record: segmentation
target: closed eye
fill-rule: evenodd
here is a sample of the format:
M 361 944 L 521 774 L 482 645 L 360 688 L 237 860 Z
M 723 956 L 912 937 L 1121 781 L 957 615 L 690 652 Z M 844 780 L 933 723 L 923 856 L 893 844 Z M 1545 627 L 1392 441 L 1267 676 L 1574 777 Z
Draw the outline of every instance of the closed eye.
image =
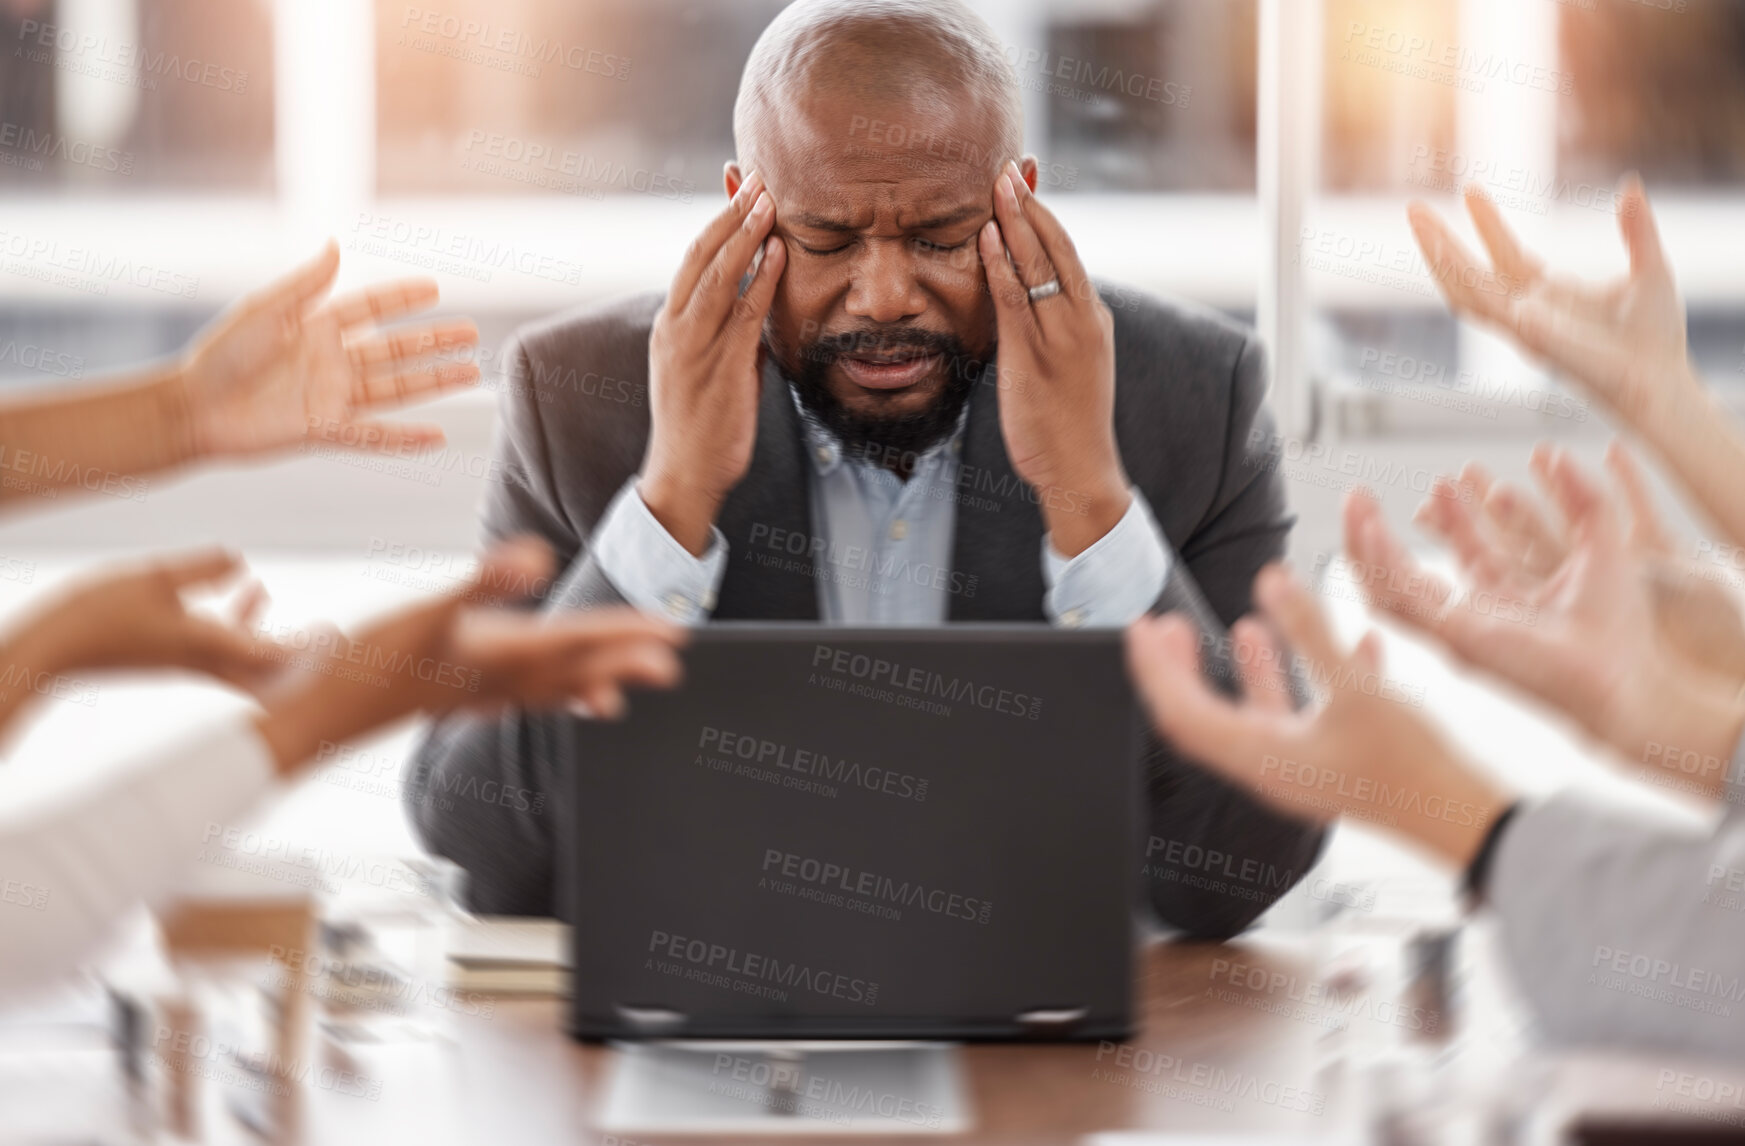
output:
M 916 246 L 925 253 L 940 253 L 959 250 L 965 247 L 971 239 L 967 238 L 955 244 L 941 244 L 922 239 L 915 239 Z
M 816 248 L 800 242 L 799 247 L 806 253 L 817 256 L 825 256 L 839 253 L 847 249 L 851 244 L 843 244 L 828 248 Z

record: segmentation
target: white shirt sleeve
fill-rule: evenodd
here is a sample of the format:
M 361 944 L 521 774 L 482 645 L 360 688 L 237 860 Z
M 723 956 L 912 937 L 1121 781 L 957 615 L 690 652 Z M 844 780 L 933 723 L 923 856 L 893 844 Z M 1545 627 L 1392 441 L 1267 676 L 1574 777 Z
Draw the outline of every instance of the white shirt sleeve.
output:
M 631 606 L 683 625 L 705 624 L 715 606 L 716 595 L 724 575 L 728 545 L 718 527 L 711 527 L 711 541 L 703 557 L 693 556 L 661 525 L 640 497 L 635 476 L 617 494 L 596 530 L 591 544 L 600 568 Z
M 1046 614 L 1054 625 L 1067 628 L 1124 627 L 1145 614 L 1160 598 L 1172 565 L 1168 545 L 1143 495 L 1133 487 L 1130 506 L 1119 522 L 1104 536 L 1070 560 L 1054 550 L 1051 535 L 1043 538 L 1043 572 L 1047 590 L 1044 601 Z
M 12 995 L 65 975 L 94 954 L 112 927 L 138 903 L 155 904 L 173 890 L 216 826 L 225 824 L 257 803 L 275 782 L 275 765 L 251 718 L 237 717 L 188 735 L 93 778 L 90 784 L 15 808 L 0 807 L 0 996 Z

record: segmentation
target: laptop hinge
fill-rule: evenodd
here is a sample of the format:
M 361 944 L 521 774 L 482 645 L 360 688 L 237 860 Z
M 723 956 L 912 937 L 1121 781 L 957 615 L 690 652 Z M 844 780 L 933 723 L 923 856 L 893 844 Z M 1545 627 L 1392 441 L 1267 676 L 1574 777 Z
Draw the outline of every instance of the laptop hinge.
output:
M 1036 1037 L 1058 1038 L 1067 1036 L 1088 1017 L 1089 1011 L 1086 1007 L 1071 1008 L 1040 1008 L 1020 1012 L 1016 1017 L 1019 1026 L 1029 1035 Z
M 667 1036 L 680 1030 L 687 1024 L 688 1016 L 684 1012 L 658 1007 L 640 1007 L 618 1004 L 616 1010 L 621 1021 L 637 1035 L 652 1037 Z

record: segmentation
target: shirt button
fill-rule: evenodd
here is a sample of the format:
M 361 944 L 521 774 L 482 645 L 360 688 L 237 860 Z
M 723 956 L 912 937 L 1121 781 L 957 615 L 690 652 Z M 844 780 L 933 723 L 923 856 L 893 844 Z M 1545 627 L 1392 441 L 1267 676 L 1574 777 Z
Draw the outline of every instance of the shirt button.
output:
M 1081 608 L 1072 608 L 1060 615 L 1060 624 L 1066 628 L 1077 628 L 1083 626 L 1086 619 L 1085 610 Z
M 674 617 L 682 618 L 688 615 L 692 607 L 692 602 L 683 593 L 673 592 L 667 595 L 663 602 L 664 607 L 668 614 Z
M 904 540 L 907 534 L 907 524 L 905 519 L 898 519 L 891 524 L 890 531 L 890 538 L 895 541 L 900 541 Z
M 828 464 L 832 459 L 832 452 L 828 446 L 820 446 L 815 449 L 815 455 L 819 464 Z

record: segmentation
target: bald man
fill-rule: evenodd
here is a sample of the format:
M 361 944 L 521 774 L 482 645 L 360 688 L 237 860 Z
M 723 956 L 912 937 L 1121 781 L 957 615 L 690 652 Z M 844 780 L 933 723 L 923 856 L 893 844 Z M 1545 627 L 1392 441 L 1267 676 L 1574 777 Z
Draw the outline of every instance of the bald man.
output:
M 499 454 L 526 482 L 495 487 L 483 515 L 487 537 L 538 532 L 568 564 L 543 604 L 552 611 L 626 602 L 691 625 L 718 619 L 810 620 L 859 625 L 933 625 L 962 621 L 1047 621 L 1060 626 L 1123 626 L 1150 611 L 1185 611 L 1216 641 L 1246 611 L 1256 571 L 1283 554 L 1291 522 L 1280 478 L 1261 446 L 1272 439 L 1261 350 L 1247 331 L 1207 313 L 1093 283 L 1056 217 L 1034 195 L 1036 159 L 1023 155 L 1019 88 L 996 39 L 954 0 L 798 0 L 772 22 L 749 57 L 735 110 L 736 159 L 724 167 L 728 204 L 688 249 L 669 290 L 570 313 L 520 331 L 510 351 Z M 457 718 L 436 728 L 417 754 L 406 800 L 425 844 L 469 869 L 476 910 L 537 915 L 567 908 L 560 784 L 577 760 L 574 716 L 519 712 L 493 720 Z M 1241 931 L 1315 861 L 1321 833 L 1273 811 L 1153 743 L 1148 746 L 1150 825 L 1143 889 L 1161 922 L 1195 936 L 1226 937 Z M 467 792 L 517 793 L 515 800 L 447 798 Z

